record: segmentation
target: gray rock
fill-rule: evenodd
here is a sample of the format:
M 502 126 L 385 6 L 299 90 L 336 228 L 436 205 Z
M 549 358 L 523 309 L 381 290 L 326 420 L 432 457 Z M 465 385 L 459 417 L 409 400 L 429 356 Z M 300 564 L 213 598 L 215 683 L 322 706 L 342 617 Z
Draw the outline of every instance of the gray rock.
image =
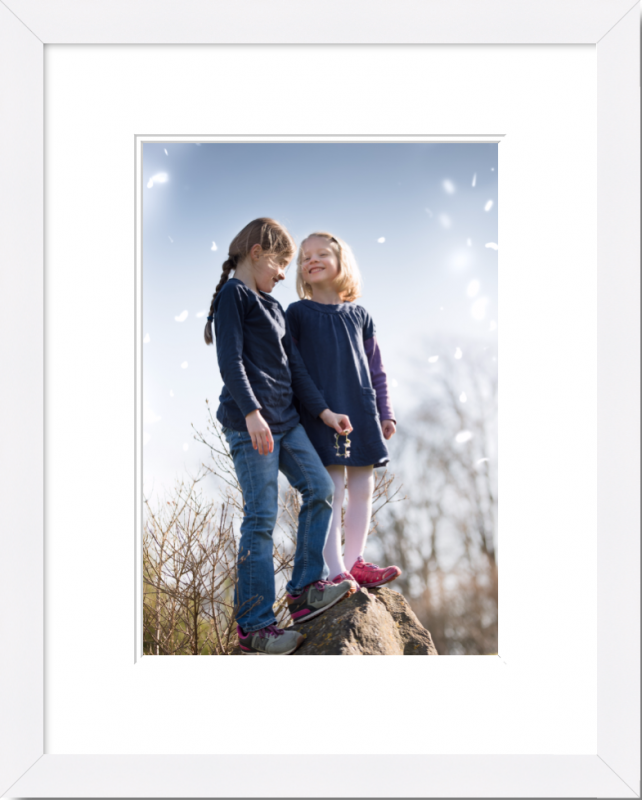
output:
M 430 634 L 421 624 L 403 596 L 390 588 L 384 586 L 376 589 L 362 589 L 351 596 L 342 600 L 329 610 L 309 621 L 292 626 L 306 635 L 306 642 L 292 655 L 438 655 Z

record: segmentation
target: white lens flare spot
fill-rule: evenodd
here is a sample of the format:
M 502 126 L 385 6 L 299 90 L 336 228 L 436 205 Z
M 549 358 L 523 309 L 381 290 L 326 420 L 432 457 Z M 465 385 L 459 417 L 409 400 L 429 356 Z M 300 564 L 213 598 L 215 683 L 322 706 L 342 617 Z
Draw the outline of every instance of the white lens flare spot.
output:
M 183 369 L 187 369 L 188 367 L 188 363 L 189 362 L 186 361 L 182 362 L 181 367 Z
M 488 302 L 488 298 L 482 297 L 477 300 L 472 304 L 471 309 L 471 314 L 474 319 L 480 321 L 484 319 L 486 315 L 487 306 Z
M 187 319 L 188 315 L 188 311 L 184 310 L 181 314 L 175 317 L 174 316 L 175 321 L 181 323 L 185 321 Z
M 149 442 L 151 438 L 151 434 L 145 431 L 144 433 L 143 431 L 143 446 L 144 446 Z
M 489 324 L 489 329 L 490 331 L 494 331 L 497 330 L 497 323 L 495 320 L 491 320 Z
M 467 287 L 467 293 L 468 297 L 475 297 L 479 293 L 480 289 L 480 282 L 477 280 L 472 280 Z
M 183 446 L 183 451 L 188 451 L 189 447 L 188 443 L 184 443 Z
M 167 182 L 168 178 L 167 173 L 158 173 L 152 176 L 147 184 L 147 188 L 152 188 L 155 184 L 159 183 L 163 183 Z
M 470 441 L 473 437 L 473 433 L 468 430 L 461 430 L 455 437 L 455 441 L 458 443 L 464 443 Z
M 202 310 L 198 312 L 197 311 L 196 316 L 198 318 L 202 318 L 204 315 L 205 317 L 206 311 L 204 310 Z
M 399 385 L 397 380 L 395 379 L 391 379 L 390 385 L 393 387 L 397 387 Z
M 425 208 L 425 212 L 432 218 L 433 217 L 433 213 L 430 208 Z
M 460 402 L 464 403 L 467 402 L 467 396 L 465 392 L 462 392 L 459 396 L 459 398 Z
M 492 249 L 496 251 L 498 250 L 498 244 L 494 242 L 489 242 L 485 244 L 486 249 L 487 248 Z
M 435 363 L 439 360 L 439 356 L 437 355 L 436 355 L 428 358 L 428 363 Z
M 460 347 L 457 347 L 454 354 L 454 358 L 457 359 L 461 359 L 463 355 L 463 353 Z
M 484 207 L 484 211 L 488 212 L 493 206 L 493 204 L 494 204 L 492 199 L 489 199 L 486 203 Z
M 385 237 L 381 237 L 377 239 L 377 242 L 381 244 L 385 243 L 386 240 Z
M 168 152 L 166 148 L 164 148 L 164 152 L 167 157 L 168 153 Z
M 440 307 L 439 309 L 440 311 L 444 311 L 444 307 Z
M 472 184 L 471 184 L 473 188 L 476 186 L 476 180 L 477 176 L 475 172 L 472 179 Z
M 212 241 L 211 251 L 217 251 L 218 248 L 215 242 L 216 241 Z
M 148 332 L 144 337 L 143 342 L 145 344 L 150 343 L 151 339 L 151 338 Z
M 444 179 L 442 182 L 442 186 L 445 192 L 449 194 L 455 193 L 456 189 L 455 185 L 452 181 L 448 179 Z
M 449 229 L 452 225 L 452 221 L 450 217 L 446 214 L 440 214 L 438 218 L 440 223 L 444 229 Z
M 168 235 L 168 238 L 170 242 L 171 243 L 175 242 L 174 241 L 171 236 Z
M 471 238 L 467 238 L 467 246 L 470 247 L 472 246 L 472 242 Z

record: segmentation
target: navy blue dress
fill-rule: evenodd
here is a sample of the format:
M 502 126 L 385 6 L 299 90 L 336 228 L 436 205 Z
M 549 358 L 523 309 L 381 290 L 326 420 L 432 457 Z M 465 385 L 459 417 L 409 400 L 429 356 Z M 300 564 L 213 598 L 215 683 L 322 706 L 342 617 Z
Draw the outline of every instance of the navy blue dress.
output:
M 366 466 L 383 467 L 389 462 L 389 455 L 381 427 L 381 419 L 394 419 L 388 396 L 385 374 L 376 343 L 374 322 L 364 307 L 348 302 L 332 305 L 305 299 L 291 304 L 286 311 L 288 326 L 310 376 L 332 411 L 348 415 L 354 430 L 350 434 L 350 457 L 343 457 L 345 436 L 339 436 L 340 451 L 338 456 L 335 447 L 335 431 L 313 416 L 300 404 L 299 411 L 301 422 L 324 465 Z M 375 391 L 372 379 L 380 391 Z

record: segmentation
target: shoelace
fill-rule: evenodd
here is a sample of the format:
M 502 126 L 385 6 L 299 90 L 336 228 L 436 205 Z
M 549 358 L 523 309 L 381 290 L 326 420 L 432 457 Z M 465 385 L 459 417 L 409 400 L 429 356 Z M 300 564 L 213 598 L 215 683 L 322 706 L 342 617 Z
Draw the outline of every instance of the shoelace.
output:
M 272 636 L 277 637 L 284 634 L 284 630 L 280 629 L 274 625 L 270 625 L 258 631 L 260 638 L 265 638 L 268 636 Z

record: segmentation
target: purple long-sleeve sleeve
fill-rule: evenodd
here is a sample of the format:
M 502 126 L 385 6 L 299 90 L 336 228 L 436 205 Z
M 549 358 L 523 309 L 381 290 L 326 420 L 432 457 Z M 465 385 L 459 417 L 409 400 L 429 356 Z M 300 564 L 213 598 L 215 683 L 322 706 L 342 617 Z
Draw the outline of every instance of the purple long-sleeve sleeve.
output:
M 386 372 L 382 360 L 380 351 L 376 339 L 376 335 L 364 341 L 364 347 L 368 362 L 373 387 L 376 394 L 377 406 L 381 420 L 391 420 L 396 423 L 389 392 Z

